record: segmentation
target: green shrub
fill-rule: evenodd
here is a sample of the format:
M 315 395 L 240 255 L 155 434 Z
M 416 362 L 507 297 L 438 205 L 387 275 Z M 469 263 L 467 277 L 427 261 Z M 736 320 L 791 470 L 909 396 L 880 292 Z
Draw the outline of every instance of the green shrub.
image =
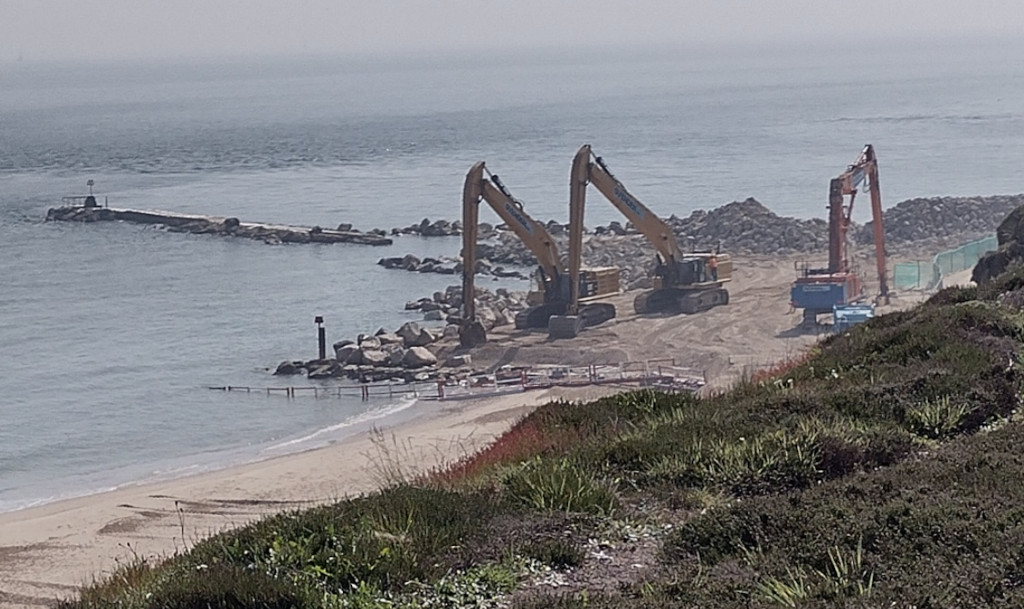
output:
M 538 458 L 514 468 L 502 477 L 503 489 L 514 502 L 543 511 L 555 511 L 567 513 L 579 512 L 600 515 L 610 515 L 618 504 L 612 486 L 600 480 L 594 475 L 567 459 L 550 460 Z
M 574 541 L 563 539 L 548 539 L 528 543 L 522 550 L 523 555 L 538 561 L 555 569 L 562 569 L 579 566 L 584 561 L 584 551 Z
M 952 401 L 949 396 L 934 400 L 926 400 L 906 412 L 907 425 L 911 431 L 921 436 L 932 439 L 940 439 L 948 437 L 954 434 L 969 411 L 968 405 L 958 401 Z

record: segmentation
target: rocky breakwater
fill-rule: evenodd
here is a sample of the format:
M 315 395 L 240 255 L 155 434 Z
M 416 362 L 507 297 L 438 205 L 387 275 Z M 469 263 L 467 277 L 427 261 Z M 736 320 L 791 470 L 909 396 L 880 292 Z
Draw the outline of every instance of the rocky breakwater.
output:
M 673 215 L 666 219 L 683 249 L 709 250 L 718 247 L 725 252 L 768 255 L 786 255 L 823 249 L 827 244 L 827 222 L 822 219 L 804 220 L 777 215 L 755 199 L 750 198 L 707 211 L 699 209 L 683 219 Z M 650 287 L 650 273 L 655 253 L 649 242 L 631 224 L 614 221 L 608 225 L 586 230 L 583 257 L 586 267 L 613 266 L 619 268 L 624 289 L 642 289 Z M 488 239 L 477 246 L 478 273 L 505 276 L 516 276 L 506 272 L 504 265 L 527 268 L 536 264 L 536 259 L 526 246 L 511 232 L 498 227 Z M 452 274 L 462 272 L 458 260 L 429 261 L 425 264 L 414 257 L 383 258 L 379 263 L 387 268 Z M 564 256 L 568 248 L 568 226 L 550 220 L 546 225 Z
M 120 221 L 161 226 L 172 232 L 185 232 L 195 234 L 211 234 L 259 240 L 269 244 L 294 243 L 351 243 L 369 245 L 389 245 L 393 242 L 379 228 L 369 232 L 354 230 L 350 224 L 340 224 L 337 229 L 325 229 L 318 226 L 310 227 L 245 222 L 233 217 L 206 216 L 154 210 L 140 210 L 100 207 L 73 206 L 48 209 L 46 221 L 92 222 L 103 221 Z
M 937 197 L 908 199 L 883 212 L 886 243 L 894 245 L 946 238 L 970 239 L 992 234 L 1006 217 L 1024 204 L 1024 194 L 970 197 Z M 853 232 L 853 239 L 860 244 L 870 244 L 873 239 L 873 221 L 868 222 Z
M 415 235 L 429 237 L 441 237 L 462 235 L 462 226 L 461 221 L 454 221 L 450 222 L 443 219 L 432 221 L 428 218 L 424 218 L 420 223 L 400 228 L 391 228 L 391 235 Z
M 364 383 L 397 380 L 406 382 L 425 381 L 447 376 L 460 370 L 465 371 L 471 361 L 469 355 L 455 353 L 458 346 L 458 331 L 461 321 L 462 291 L 460 286 L 450 286 L 444 291 L 406 304 L 406 310 L 424 312 L 425 321 L 446 322 L 443 327 L 425 327 L 414 321 L 407 322 L 392 333 L 382 328 L 371 334 L 361 334 L 353 340 L 345 339 L 332 344 L 335 357 L 322 360 L 287 360 L 279 363 L 274 375 L 292 375 L 303 374 L 312 379 L 345 378 Z M 493 292 L 485 289 L 476 288 L 476 308 L 477 318 L 486 330 L 513 324 L 516 313 L 526 307 L 525 294 L 499 289 Z
M 525 292 L 508 290 L 500 288 L 493 292 L 487 289 L 476 287 L 476 316 L 486 330 L 514 323 L 516 314 L 527 307 Z M 441 291 L 436 292 L 430 297 L 426 297 L 405 303 L 405 311 L 423 311 L 425 321 L 445 321 L 450 326 L 454 326 L 456 334 L 458 325 L 462 320 L 462 307 L 463 303 L 461 287 L 452 285 Z
M 298 361 L 283 361 L 275 371 L 275 375 L 306 374 L 308 378 L 317 379 L 337 377 L 350 379 L 365 383 L 397 379 L 409 382 L 430 380 L 437 377 L 439 364 L 437 357 L 429 346 L 443 340 L 450 331 L 421 327 L 417 322 L 407 322 L 394 332 L 388 332 L 382 328 L 372 335 L 362 333 L 354 340 L 341 340 L 333 344 L 335 357 L 322 360 Z

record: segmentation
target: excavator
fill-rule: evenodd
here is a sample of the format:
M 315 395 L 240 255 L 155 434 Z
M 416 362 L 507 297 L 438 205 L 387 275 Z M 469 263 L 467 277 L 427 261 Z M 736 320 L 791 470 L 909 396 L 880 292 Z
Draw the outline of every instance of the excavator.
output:
M 848 255 L 847 234 L 850 225 L 854 201 L 859 189 L 866 185 L 870 194 L 873 220 L 873 235 L 879 285 L 879 294 L 875 301 L 889 303 L 889 292 L 886 274 L 886 260 L 881 196 L 879 183 L 877 158 L 872 145 L 868 144 L 863 149 L 858 158 L 841 174 L 830 181 L 829 194 L 829 259 L 827 268 L 799 268 L 800 274 L 791 289 L 791 304 L 793 308 L 803 310 L 802 326 L 816 327 L 818 314 L 835 314 L 836 307 L 844 307 L 863 299 L 863 286 L 860 276 L 851 266 Z M 845 203 L 845 196 L 850 196 L 849 203 Z
M 522 203 L 511 194 L 497 175 L 490 172 L 481 160 L 473 165 L 467 174 L 463 191 L 463 320 L 459 330 L 460 344 L 464 347 L 474 347 L 486 342 L 486 330 L 477 318 L 474 294 L 475 290 L 476 249 L 478 234 L 479 202 L 485 200 L 537 259 L 539 266 L 537 274 L 539 290 L 527 298 L 533 304 L 515 316 L 516 329 L 547 327 L 550 316 L 565 312 L 570 293 L 569 278 L 554 239 L 544 225 L 530 217 L 524 210 Z M 590 298 L 619 292 L 618 268 L 578 270 L 576 294 Z M 582 308 L 593 323 L 599 323 L 615 317 L 615 307 L 607 303 L 588 303 Z
M 644 236 L 656 250 L 653 289 L 640 294 L 634 300 L 634 311 L 639 314 L 659 312 L 697 313 L 729 302 L 729 293 L 722 285 L 732 279 L 732 261 L 728 255 L 717 252 L 683 252 L 671 227 L 633 196 L 611 172 L 601 157 L 594 155 L 590 145 L 583 145 L 574 157 L 570 178 L 570 228 L 569 251 L 570 296 L 566 314 L 553 316 L 549 322 L 549 335 L 556 338 L 573 337 L 590 324 L 579 312 L 577 295 L 573 288 L 578 285 L 577 275 L 581 266 L 584 211 L 587 185 L 592 183 Z

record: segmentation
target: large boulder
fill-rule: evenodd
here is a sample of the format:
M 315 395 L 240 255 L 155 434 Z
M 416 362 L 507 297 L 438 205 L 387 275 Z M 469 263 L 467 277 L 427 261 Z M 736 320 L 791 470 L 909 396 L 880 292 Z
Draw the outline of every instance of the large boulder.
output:
M 392 332 L 384 332 L 378 334 L 376 336 L 382 347 L 389 345 L 404 345 L 404 339 L 397 334 Z
M 343 341 L 345 344 L 335 345 L 335 354 L 337 361 L 343 364 L 355 364 L 357 365 L 362 363 L 361 354 L 361 349 L 350 341 Z
M 972 281 L 980 285 L 987 282 L 1007 270 L 1010 266 L 1024 262 L 1024 205 L 1015 209 L 1001 222 L 996 230 L 998 246 L 998 251 L 986 253 L 975 266 L 972 272 Z
M 384 347 L 384 351 L 388 357 L 388 365 L 394 367 L 398 367 L 402 366 L 406 351 L 400 344 L 392 344 Z
M 291 361 L 284 361 L 279 364 L 273 375 L 292 375 L 299 374 L 302 369 L 301 364 Z
M 378 350 L 381 348 L 382 344 L 381 340 L 376 336 L 360 335 L 358 343 L 363 350 Z
M 376 349 L 361 349 L 361 354 L 362 364 L 376 367 L 387 366 L 389 358 L 387 353 L 378 348 Z
M 424 347 L 418 346 L 413 346 L 406 351 L 402 361 L 402 365 L 407 368 L 420 368 L 437 364 L 437 358 L 433 353 Z
M 427 332 L 415 322 L 407 322 L 400 327 L 396 334 L 403 339 L 403 343 L 405 347 L 424 346 L 432 342 L 432 338 L 429 332 Z

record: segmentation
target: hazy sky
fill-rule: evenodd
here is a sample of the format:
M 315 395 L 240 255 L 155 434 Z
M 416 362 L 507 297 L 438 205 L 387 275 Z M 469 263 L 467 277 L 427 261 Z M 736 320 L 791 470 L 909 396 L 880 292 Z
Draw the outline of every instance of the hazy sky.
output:
M 1024 35 L 1024 1 L 1013 0 L 514 0 L 0 0 L 0 63 L 23 56 L 26 61 L 137 59 L 306 54 L 331 55 L 401 54 L 471 50 L 519 50 L 543 48 L 589 48 L 626 46 L 725 43 L 786 44 L 872 36 L 884 38 L 979 38 L 985 36 Z

